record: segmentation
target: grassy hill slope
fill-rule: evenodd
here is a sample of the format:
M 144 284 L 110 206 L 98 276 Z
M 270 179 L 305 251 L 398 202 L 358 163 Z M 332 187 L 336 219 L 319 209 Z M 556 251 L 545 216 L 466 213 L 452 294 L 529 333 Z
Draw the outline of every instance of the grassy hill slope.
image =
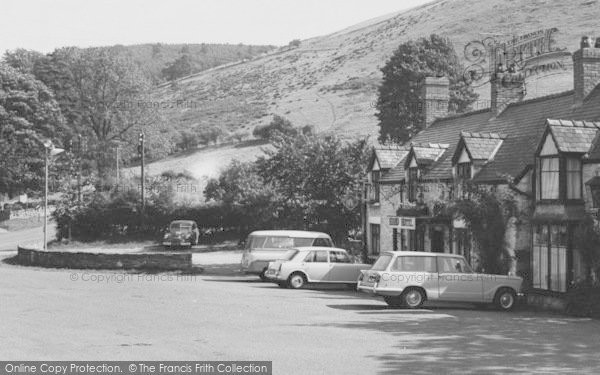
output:
M 250 132 L 255 126 L 269 121 L 272 113 L 288 117 L 297 126 L 312 125 L 321 131 L 329 131 L 353 137 L 377 134 L 374 104 L 376 97 L 376 90 L 381 78 L 380 69 L 397 46 L 404 41 L 435 33 L 446 35 L 452 39 L 460 55 L 469 41 L 495 35 L 503 39 L 541 29 L 557 27 L 556 45 L 572 51 L 576 48 L 581 35 L 596 32 L 600 11 L 600 0 L 583 0 L 564 2 L 552 0 L 440 0 L 417 8 L 367 21 L 332 34 L 305 40 L 295 49 L 281 48 L 272 54 L 216 68 L 179 80 L 177 87 L 162 85 L 155 94 L 160 100 L 175 101 L 180 100 L 192 103 L 191 108 L 173 108 L 167 114 L 171 122 L 182 128 L 217 126 Z M 529 97 L 570 89 L 572 85 L 571 71 L 545 79 L 529 82 L 527 89 Z M 489 99 L 489 85 L 477 88 L 482 100 Z

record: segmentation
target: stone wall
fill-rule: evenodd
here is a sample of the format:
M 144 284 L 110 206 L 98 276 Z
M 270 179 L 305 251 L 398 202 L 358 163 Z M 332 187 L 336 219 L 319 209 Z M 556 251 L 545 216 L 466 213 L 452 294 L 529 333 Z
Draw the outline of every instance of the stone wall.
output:
M 23 265 L 53 268 L 92 269 L 142 269 L 165 270 L 186 270 L 192 268 L 191 253 L 142 253 L 120 254 L 89 253 L 83 252 L 71 252 L 45 251 L 36 249 L 26 248 L 19 246 L 17 258 L 18 263 Z

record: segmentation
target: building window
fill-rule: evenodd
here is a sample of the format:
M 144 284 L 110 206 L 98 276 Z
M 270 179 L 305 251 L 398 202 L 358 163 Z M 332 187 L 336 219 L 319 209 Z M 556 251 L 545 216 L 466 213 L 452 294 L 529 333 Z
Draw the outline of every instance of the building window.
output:
M 582 179 L 582 167 L 580 158 L 569 157 L 566 160 L 566 176 L 567 184 L 566 182 L 567 192 L 567 199 L 581 199 Z
M 560 292 L 566 292 L 568 279 L 567 268 L 567 249 L 568 233 L 566 225 L 545 225 L 534 225 L 532 258 L 533 280 L 533 287 L 535 288 Z
M 408 198 L 409 202 L 413 202 L 416 201 L 417 194 L 418 172 L 418 167 L 410 167 L 408 171 Z
M 471 163 L 467 162 L 462 162 L 464 163 L 458 163 L 456 167 L 456 171 L 458 179 L 471 179 Z
M 371 250 L 373 255 L 378 255 L 380 252 L 380 225 L 378 224 L 370 224 L 371 234 Z
M 393 251 L 397 251 L 398 249 L 398 230 L 397 228 L 393 228 L 392 239 Z
M 559 199 L 559 175 L 560 171 L 559 164 L 559 157 L 544 157 L 539 159 L 539 180 L 538 189 L 539 193 L 538 195 L 539 199 Z
M 467 229 L 457 228 L 455 230 L 456 246 L 457 254 L 463 255 L 469 264 L 471 264 L 471 240 L 469 232 Z
M 422 225 L 417 227 L 415 235 L 416 239 L 416 246 L 415 250 L 418 251 L 424 251 L 425 247 L 424 245 L 425 241 L 425 229 Z
M 380 171 L 372 171 L 371 174 L 372 185 L 373 191 L 373 202 L 379 202 L 380 198 Z

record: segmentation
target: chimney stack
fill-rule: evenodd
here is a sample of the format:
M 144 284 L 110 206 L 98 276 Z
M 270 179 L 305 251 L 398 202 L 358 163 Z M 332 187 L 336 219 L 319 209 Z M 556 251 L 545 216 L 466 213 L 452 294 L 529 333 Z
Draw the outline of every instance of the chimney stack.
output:
M 573 54 L 574 83 L 575 101 L 576 106 L 582 104 L 587 95 L 600 83 L 600 36 L 595 39 L 585 36 L 581 38 L 580 49 Z
M 491 81 L 491 109 L 494 114 L 497 115 L 503 111 L 510 103 L 521 101 L 524 97 L 526 93 L 524 75 L 517 72 L 514 64 L 506 69 L 505 69 L 501 63 L 496 68 Z
M 423 102 L 422 107 L 424 111 L 424 128 L 428 128 L 436 118 L 442 118 L 448 116 L 449 92 L 449 81 L 447 77 L 426 77 L 420 82 L 421 90 L 420 97 Z

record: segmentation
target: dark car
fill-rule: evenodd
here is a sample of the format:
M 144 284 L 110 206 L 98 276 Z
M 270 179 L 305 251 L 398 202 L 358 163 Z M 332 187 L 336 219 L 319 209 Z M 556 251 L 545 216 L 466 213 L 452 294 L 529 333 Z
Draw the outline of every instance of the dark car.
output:
M 172 222 L 167 229 L 162 242 L 163 245 L 170 248 L 175 247 L 191 247 L 198 244 L 199 232 L 196 222 L 189 220 L 177 220 Z

